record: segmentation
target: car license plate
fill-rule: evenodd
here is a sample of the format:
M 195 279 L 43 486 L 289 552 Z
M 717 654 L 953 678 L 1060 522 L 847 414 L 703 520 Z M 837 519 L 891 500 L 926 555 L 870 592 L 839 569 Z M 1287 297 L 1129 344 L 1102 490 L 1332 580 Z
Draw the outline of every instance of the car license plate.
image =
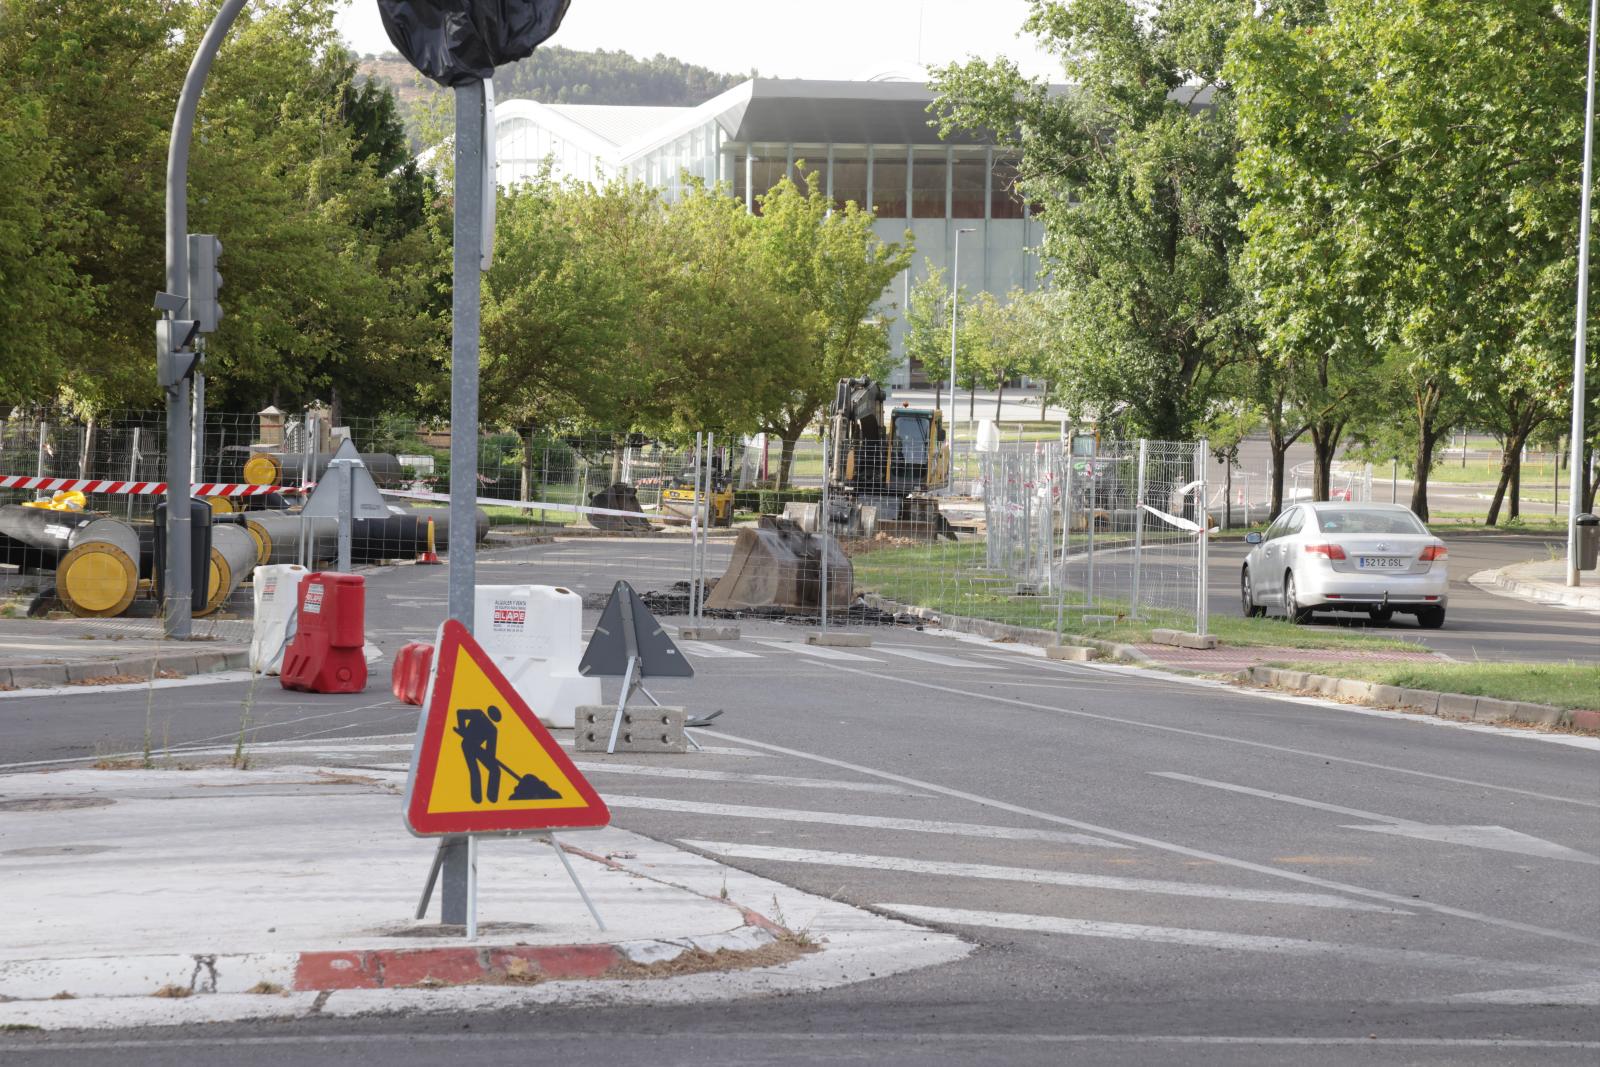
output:
M 1406 561 L 1403 557 L 1383 556 L 1361 556 L 1358 560 L 1359 567 L 1366 569 L 1401 569 L 1405 567 Z

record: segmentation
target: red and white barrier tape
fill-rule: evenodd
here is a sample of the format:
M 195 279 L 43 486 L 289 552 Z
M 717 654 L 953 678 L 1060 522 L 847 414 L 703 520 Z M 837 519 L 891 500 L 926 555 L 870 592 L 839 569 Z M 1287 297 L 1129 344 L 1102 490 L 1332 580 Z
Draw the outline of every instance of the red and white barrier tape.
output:
M 540 510 L 581 515 L 598 515 L 647 520 L 653 517 L 647 513 L 550 502 L 477 497 L 476 505 L 519 508 L 526 510 Z M 427 492 L 381 489 L 382 495 L 414 500 L 448 503 L 451 498 L 446 494 Z
M 18 489 L 50 492 L 67 491 L 124 495 L 165 495 L 167 487 L 165 482 L 126 481 L 95 479 L 77 479 L 0 475 L 0 489 Z M 191 487 L 191 496 L 253 497 L 270 493 L 300 492 L 296 487 L 251 485 L 239 483 L 194 483 Z

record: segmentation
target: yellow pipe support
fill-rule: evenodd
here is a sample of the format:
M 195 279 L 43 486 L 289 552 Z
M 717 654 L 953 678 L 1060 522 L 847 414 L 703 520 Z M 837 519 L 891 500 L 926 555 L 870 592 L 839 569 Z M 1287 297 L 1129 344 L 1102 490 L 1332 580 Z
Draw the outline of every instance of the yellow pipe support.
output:
M 74 532 L 71 547 L 56 566 L 56 594 L 76 617 L 103 618 L 122 615 L 139 591 L 139 544 L 137 534 L 127 524 L 115 519 L 99 519 Z
M 254 453 L 242 465 L 241 477 L 248 485 L 277 485 L 281 470 L 279 460 L 268 453 Z

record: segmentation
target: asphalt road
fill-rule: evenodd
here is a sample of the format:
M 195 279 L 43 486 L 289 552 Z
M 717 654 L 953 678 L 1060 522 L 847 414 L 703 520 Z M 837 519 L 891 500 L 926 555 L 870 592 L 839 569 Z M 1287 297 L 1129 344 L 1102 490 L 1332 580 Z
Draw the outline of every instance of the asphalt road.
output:
M 962 962 L 818 995 L 689 1007 L 551 1010 L 74 1035 L 0 1035 L 0 1058 L 9 1064 L 323 1063 L 434 1064 L 448 1056 L 498 1063 L 1309 1063 L 1585 1063 L 1600 1053 L 1600 914 L 1593 908 L 1600 850 L 1600 753 L 1593 747 L 1319 705 L 1127 670 L 1051 663 L 1029 651 L 896 629 L 876 632 L 872 649 L 808 649 L 798 627 L 751 624 L 737 645 L 685 644 L 699 675 L 653 684 L 662 701 L 725 712 L 711 752 L 691 757 L 594 757 L 592 775 L 622 825 L 813 892 L 955 931 L 979 947 Z M 0 751 L 8 764 L 140 749 L 148 714 L 157 747 L 189 760 L 229 751 L 249 705 L 246 752 L 268 761 L 283 740 L 347 761 L 404 760 L 416 711 L 378 697 L 310 697 L 223 681 L 168 689 L 0 699 Z M 384 646 L 425 633 L 442 611 L 444 573 L 399 568 L 373 577 L 373 631 Z M 601 592 L 616 569 L 591 545 L 564 563 L 487 559 L 485 580 L 559 581 Z M 669 578 L 678 562 L 645 543 L 626 566 Z

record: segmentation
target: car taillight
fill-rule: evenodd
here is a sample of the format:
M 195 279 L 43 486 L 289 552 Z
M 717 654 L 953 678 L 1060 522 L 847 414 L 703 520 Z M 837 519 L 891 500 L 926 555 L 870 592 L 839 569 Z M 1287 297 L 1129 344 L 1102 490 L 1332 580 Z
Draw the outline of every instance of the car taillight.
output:
M 1309 544 L 1304 547 L 1304 551 L 1308 554 L 1320 556 L 1332 560 L 1345 560 L 1347 557 L 1342 547 L 1336 544 Z
M 1448 559 L 1448 551 L 1446 546 L 1442 545 L 1430 545 L 1423 549 L 1419 558 L 1422 562 L 1443 561 Z

